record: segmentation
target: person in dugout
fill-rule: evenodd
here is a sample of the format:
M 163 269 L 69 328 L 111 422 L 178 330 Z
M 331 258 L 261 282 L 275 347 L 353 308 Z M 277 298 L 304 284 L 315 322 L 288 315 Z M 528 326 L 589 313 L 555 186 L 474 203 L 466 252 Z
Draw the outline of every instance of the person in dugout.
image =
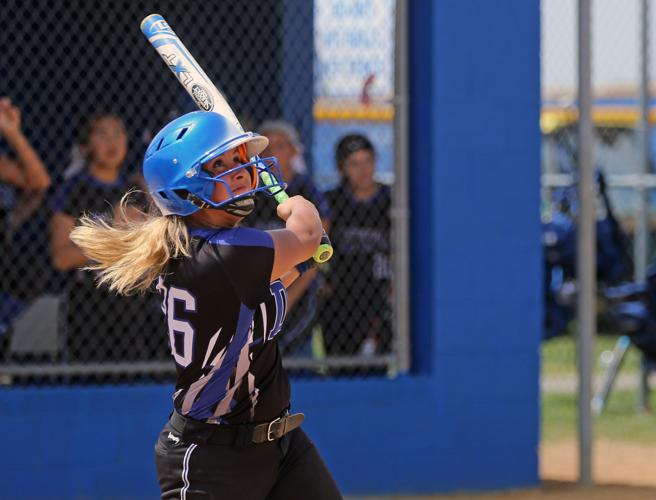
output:
M 338 186 L 325 194 L 331 209 L 331 239 L 334 249 L 334 255 L 328 266 L 328 289 L 326 303 L 322 316 L 322 328 L 327 354 L 335 356 L 352 355 L 369 356 L 389 352 L 391 347 L 391 323 L 390 218 L 391 194 L 389 186 L 380 183 L 375 180 L 376 154 L 373 144 L 366 136 L 359 134 L 348 134 L 339 139 L 335 152 L 336 163 L 341 179 Z

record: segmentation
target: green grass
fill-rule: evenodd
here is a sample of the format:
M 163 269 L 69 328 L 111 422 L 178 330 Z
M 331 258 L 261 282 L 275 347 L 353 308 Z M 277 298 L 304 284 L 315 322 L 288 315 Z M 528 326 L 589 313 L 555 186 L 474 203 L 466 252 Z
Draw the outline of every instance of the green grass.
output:
M 656 412 L 637 412 L 636 407 L 638 394 L 636 390 L 616 392 L 611 393 L 607 406 L 602 414 L 594 420 L 594 433 L 595 437 L 646 443 L 656 443 Z M 578 406 L 576 394 L 543 394 L 542 399 L 542 440 L 574 439 L 577 434 L 577 424 Z M 652 391 L 650 402 L 651 408 L 656 409 L 656 391 Z
M 653 389 L 650 399 L 650 405 L 655 411 L 645 413 L 636 411 L 638 394 L 637 390 L 612 391 L 606 407 L 600 416 L 595 418 L 594 437 L 639 442 L 656 443 L 656 388 Z M 573 439 L 577 436 L 578 403 L 576 394 L 557 394 L 542 393 L 542 440 Z M 542 344 L 542 363 L 541 372 L 543 377 L 576 376 L 577 372 L 575 336 L 571 334 L 555 338 Z M 597 335 L 595 339 L 594 353 L 595 373 L 599 374 L 604 370 L 599 357 L 603 351 L 613 350 L 618 337 L 609 335 Z M 619 374 L 639 374 L 640 352 L 634 347 L 629 347 Z
M 576 355 L 576 341 L 573 334 L 558 337 L 542 343 L 542 376 L 565 375 L 575 375 L 577 370 Z M 618 337 L 609 335 L 597 335 L 595 339 L 594 353 L 595 369 L 597 373 L 601 372 L 603 369 L 599 360 L 602 352 L 608 350 L 613 350 Z M 639 351 L 634 347 L 630 347 L 621 367 L 621 373 L 637 373 L 640 360 L 640 356 Z

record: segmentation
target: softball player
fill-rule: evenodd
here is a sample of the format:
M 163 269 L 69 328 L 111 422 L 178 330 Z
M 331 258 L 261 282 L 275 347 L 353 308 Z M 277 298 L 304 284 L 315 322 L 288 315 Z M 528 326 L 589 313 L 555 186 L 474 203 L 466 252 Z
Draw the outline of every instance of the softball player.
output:
M 284 229 L 265 231 L 239 227 L 240 221 L 254 209 L 254 195 L 267 189 L 258 185 L 258 173 L 266 169 L 280 177 L 275 157 L 249 161 L 267 147 L 267 138 L 239 131 L 222 116 L 213 113 L 193 112 L 172 121 L 155 136 L 145 154 L 143 169 L 149 191 L 162 214 L 134 222 L 124 217 L 112 223 L 83 217 L 71 237 L 95 263 L 101 280 L 122 294 L 148 289 L 156 278 L 177 373 L 176 389 L 173 395 L 174 411 L 156 443 L 155 459 L 162 498 L 289 499 L 341 499 L 331 475 L 312 443 L 300 428 L 303 414 L 290 414 L 290 386 L 276 345 L 286 308 L 286 287 L 305 270 L 303 265 L 320 243 L 322 226 L 316 207 L 299 195 L 278 206 L 278 214 L 286 223 Z

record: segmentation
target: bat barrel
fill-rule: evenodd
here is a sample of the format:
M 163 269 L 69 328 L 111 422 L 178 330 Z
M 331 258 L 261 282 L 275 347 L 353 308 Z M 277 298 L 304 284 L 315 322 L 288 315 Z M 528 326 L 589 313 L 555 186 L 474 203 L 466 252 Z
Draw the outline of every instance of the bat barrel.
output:
M 153 13 L 143 19 L 140 26 L 141 30 L 188 93 L 194 100 L 200 109 L 209 112 L 215 112 L 231 120 L 237 129 L 243 131 L 242 127 L 234 113 L 221 93 L 208 77 L 179 38 L 160 14 Z M 332 256 L 333 250 L 329 239 L 324 230 L 320 244 L 313 257 L 316 262 L 325 262 Z M 269 190 L 279 203 L 283 203 L 288 197 L 283 188 L 271 185 L 276 183 L 273 178 L 266 172 L 262 172 L 260 175 L 265 185 L 270 186 Z
M 175 75 L 183 87 L 196 103 L 201 110 L 208 112 L 215 112 L 229 119 L 239 130 L 243 131 L 241 124 L 223 96 L 206 74 L 201 67 L 163 17 L 158 14 L 151 14 L 142 20 L 140 28 L 151 44 L 157 51 L 169 68 Z

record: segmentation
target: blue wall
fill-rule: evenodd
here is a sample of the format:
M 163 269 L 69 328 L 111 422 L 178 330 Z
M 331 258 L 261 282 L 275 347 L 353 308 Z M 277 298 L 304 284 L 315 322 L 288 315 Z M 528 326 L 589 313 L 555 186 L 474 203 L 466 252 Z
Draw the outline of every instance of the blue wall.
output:
M 435 0 L 410 2 L 411 70 L 412 292 L 413 373 L 395 380 L 304 381 L 294 383 L 295 408 L 307 413 L 306 429 L 317 443 L 343 491 L 353 493 L 425 492 L 527 487 L 538 483 L 539 396 L 538 381 L 541 310 L 541 265 L 539 209 L 539 1 Z M 170 409 L 169 387 L 4 390 L 0 395 L 0 425 L 4 432 L 0 468 L 0 490 L 13 498 L 135 497 L 154 498 L 157 493 L 151 454 L 155 438 Z

